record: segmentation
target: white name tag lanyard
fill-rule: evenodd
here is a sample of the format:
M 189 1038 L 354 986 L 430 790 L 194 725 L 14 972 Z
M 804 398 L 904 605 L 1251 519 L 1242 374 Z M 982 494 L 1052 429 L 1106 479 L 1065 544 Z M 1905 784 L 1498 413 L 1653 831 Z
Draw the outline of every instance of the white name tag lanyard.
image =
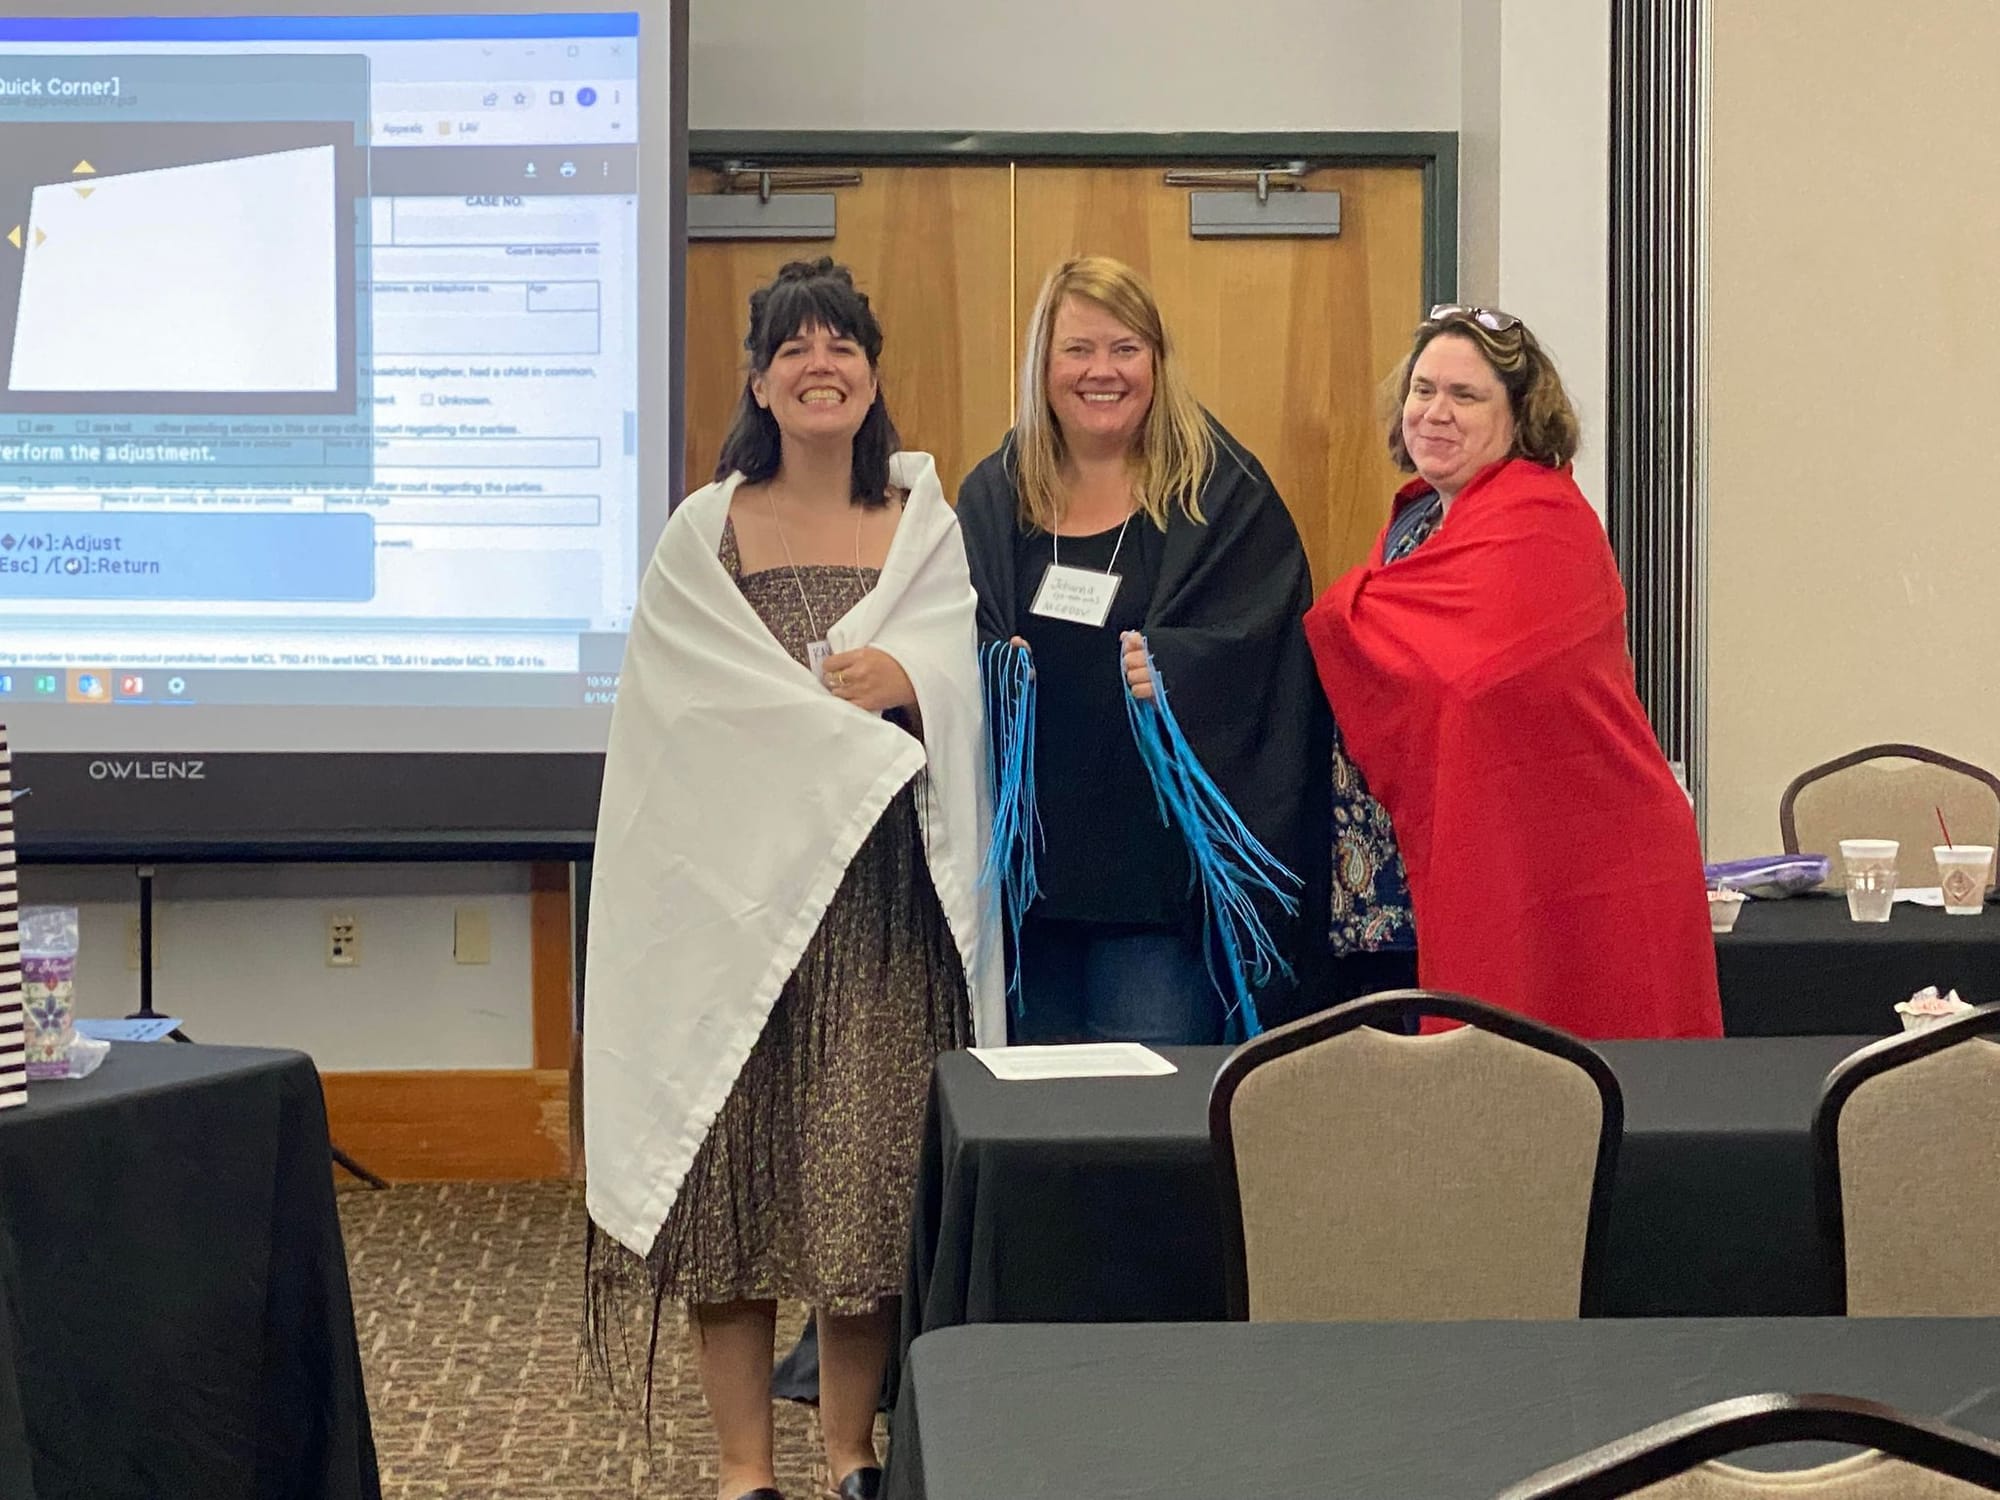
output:
M 1030 606 L 1030 614 L 1095 627 L 1104 626 L 1123 578 L 1114 570 L 1131 518 L 1129 514 L 1120 529 L 1109 563 L 1103 571 L 1066 565 L 1060 563 L 1060 537 L 1051 532 L 1053 558 Z
M 787 535 L 774 501 L 767 490 L 765 496 L 772 519 L 807 617 L 812 638 L 807 643 L 807 665 L 822 685 L 826 682 L 825 663 L 833 653 L 830 643 L 820 628 L 800 571 L 791 551 Z M 863 582 L 861 559 L 862 513 L 857 506 L 854 545 L 854 575 L 857 583 Z

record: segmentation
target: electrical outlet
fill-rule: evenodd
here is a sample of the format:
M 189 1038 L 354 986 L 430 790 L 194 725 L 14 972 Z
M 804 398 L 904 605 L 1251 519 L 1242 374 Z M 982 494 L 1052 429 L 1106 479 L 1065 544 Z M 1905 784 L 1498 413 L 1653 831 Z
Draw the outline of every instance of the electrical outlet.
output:
M 461 965 L 482 965 L 490 963 L 490 924 L 487 911 L 482 907 L 458 907 L 454 914 L 454 961 Z
M 326 965 L 335 967 L 354 966 L 360 962 L 360 934 L 358 918 L 352 915 L 335 913 L 328 916 L 326 934 Z
M 126 924 L 126 969 L 136 973 L 140 967 L 140 954 L 139 919 L 136 913 L 128 916 Z M 156 914 L 154 922 L 152 937 L 152 968 L 155 973 L 160 969 L 162 948 L 160 923 Z

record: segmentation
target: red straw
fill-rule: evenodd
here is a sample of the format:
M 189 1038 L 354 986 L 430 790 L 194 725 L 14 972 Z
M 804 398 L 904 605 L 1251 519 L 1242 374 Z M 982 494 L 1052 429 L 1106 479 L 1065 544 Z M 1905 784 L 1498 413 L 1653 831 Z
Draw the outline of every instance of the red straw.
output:
M 1940 807 L 1934 805 L 1934 809 L 1940 828 L 1945 840 L 1945 844 L 1948 849 L 1954 847 L 1944 820 Z

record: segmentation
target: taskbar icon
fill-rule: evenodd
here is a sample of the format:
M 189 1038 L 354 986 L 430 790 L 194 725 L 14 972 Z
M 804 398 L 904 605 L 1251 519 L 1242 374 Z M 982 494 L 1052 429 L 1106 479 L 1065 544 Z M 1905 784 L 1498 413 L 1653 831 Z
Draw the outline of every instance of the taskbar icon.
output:
M 72 704 L 92 705 L 112 702 L 111 686 L 113 677 L 109 670 L 98 668 L 68 670 L 66 701 Z
M 16 680 L 32 686 L 33 696 L 54 697 L 59 693 L 69 704 L 96 705 L 116 702 L 132 705 L 191 701 L 191 684 L 186 674 L 111 670 L 107 668 L 80 668 L 61 673 L 32 673 Z

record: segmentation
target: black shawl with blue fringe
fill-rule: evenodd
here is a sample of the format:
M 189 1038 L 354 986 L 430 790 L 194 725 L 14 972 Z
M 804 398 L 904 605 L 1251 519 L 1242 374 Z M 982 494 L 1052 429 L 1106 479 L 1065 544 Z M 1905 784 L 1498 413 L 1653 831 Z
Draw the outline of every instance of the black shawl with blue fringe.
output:
M 1256 1011 L 1266 1027 L 1308 1010 L 1321 987 L 1329 876 L 1328 779 L 1330 721 L 1300 622 L 1314 598 L 1308 563 L 1291 515 L 1259 461 L 1215 422 L 1216 462 L 1201 495 L 1202 524 L 1175 510 L 1169 516 L 1159 577 L 1146 613 L 1145 634 L 1157 671 L 1189 748 L 1257 841 L 1301 879 L 1297 915 L 1287 914 L 1276 901 L 1259 898 L 1258 907 L 1297 983 L 1274 980 L 1256 995 Z M 1021 525 L 1010 438 L 967 476 L 956 506 L 976 592 L 981 643 L 1004 642 L 1017 634 L 1016 539 Z

